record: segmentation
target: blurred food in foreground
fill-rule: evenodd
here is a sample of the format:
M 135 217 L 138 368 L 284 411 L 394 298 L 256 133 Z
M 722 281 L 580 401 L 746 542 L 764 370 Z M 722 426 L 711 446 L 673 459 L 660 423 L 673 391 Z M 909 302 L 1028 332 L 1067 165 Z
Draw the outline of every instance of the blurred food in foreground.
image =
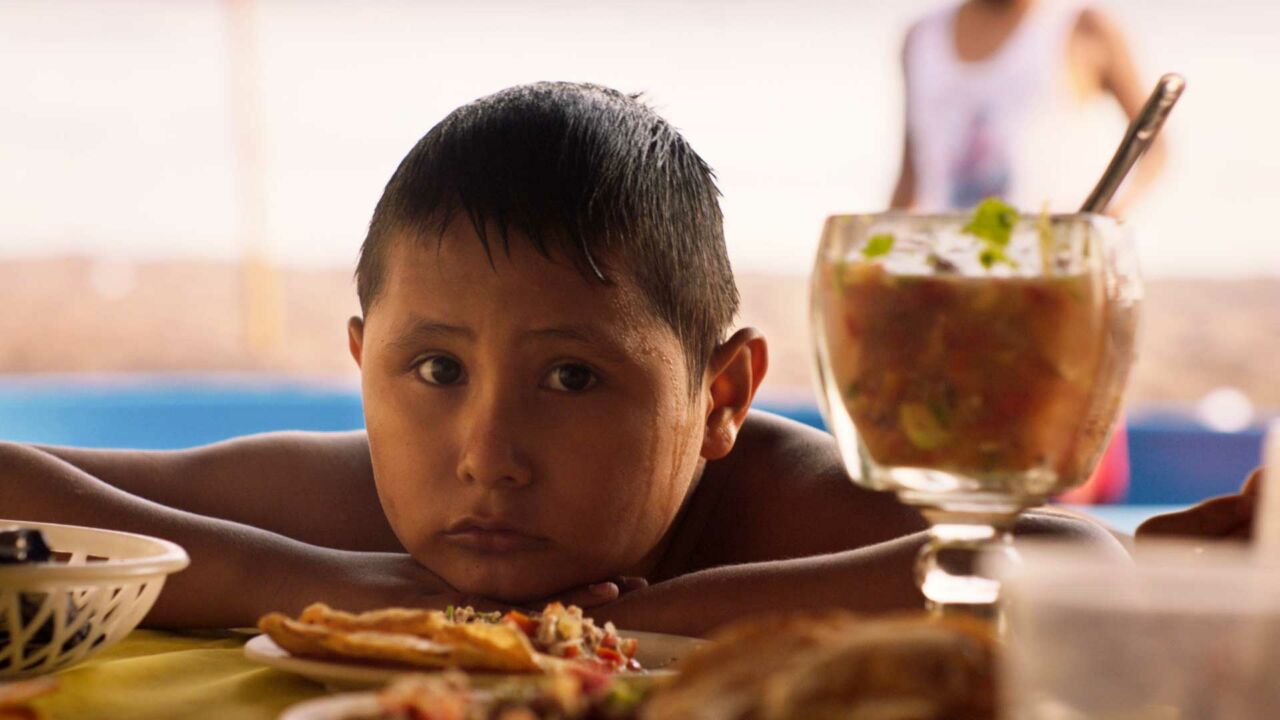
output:
M 44 677 L 27 680 L 4 683 L 0 683 L 0 720 L 38 720 L 43 716 L 29 706 L 30 702 L 57 689 L 58 685 L 57 680 L 51 677 Z
M 538 720 L 542 718 L 558 720 L 632 720 L 649 690 L 648 686 L 636 686 L 581 667 L 560 669 L 533 682 L 508 680 L 484 689 L 473 688 L 468 675 L 459 671 L 450 671 L 440 675 L 404 675 L 378 693 L 377 698 L 381 710 L 377 715 L 353 717 L 349 720 Z
M 251 351 L 243 334 L 239 267 L 233 263 L 177 261 L 129 264 L 72 258 L 0 261 L 0 303 L 11 310 L 0 317 L 0 332 L 13 340 L 0 347 L 0 372 L 179 372 L 240 371 L 281 373 L 356 381 L 357 371 L 347 352 L 345 321 L 359 310 L 350 273 L 344 269 L 279 269 L 282 318 L 278 343 L 269 350 Z M 1216 387 L 1236 387 L 1259 408 L 1280 408 L 1280 389 L 1267 359 L 1280 355 L 1280 278 L 1219 279 L 1148 278 L 1137 364 L 1129 382 L 1131 403 L 1195 403 Z M 744 274 L 738 276 L 743 308 L 740 322 L 761 328 L 770 341 L 770 370 L 764 391 L 811 395 L 807 280 L 804 276 Z
M 859 718 L 866 720 L 912 718 L 918 720 L 981 720 L 995 717 L 995 645 L 989 625 L 969 618 L 932 619 L 921 614 L 869 620 L 843 612 L 823 616 L 784 616 L 753 619 L 726 628 L 710 638 L 714 643 L 681 661 L 678 677 L 655 693 L 641 715 L 646 719 L 679 718 L 698 720 Z

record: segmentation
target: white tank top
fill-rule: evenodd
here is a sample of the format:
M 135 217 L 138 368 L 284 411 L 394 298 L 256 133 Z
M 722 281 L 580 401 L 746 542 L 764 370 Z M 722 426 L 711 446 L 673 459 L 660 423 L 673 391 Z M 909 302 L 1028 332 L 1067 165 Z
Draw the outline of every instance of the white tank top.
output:
M 1043 1 L 1030 8 L 1003 44 L 990 57 L 976 62 L 961 61 L 955 48 L 955 21 L 958 5 L 934 13 L 917 22 L 906 48 L 907 129 L 911 136 L 915 178 L 915 210 L 932 211 L 970 208 L 988 196 L 998 196 L 1024 210 L 1039 211 L 1047 202 L 1054 211 L 1073 210 L 1090 191 L 1090 177 L 1096 177 L 1107 161 L 1105 149 L 1098 167 L 1097 152 L 1088 149 L 1080 158 L 1080 143 L 1090 144 L 1088 134 L 1097 135 L 1097 123 L 1079 119 L 1081 104 L 1072 98 L 1067 75 L 1067 44 L 1081 9 L 1077 3 Z M 1119 138 L 1102 136 L 1098 147 L 1107 148 Z

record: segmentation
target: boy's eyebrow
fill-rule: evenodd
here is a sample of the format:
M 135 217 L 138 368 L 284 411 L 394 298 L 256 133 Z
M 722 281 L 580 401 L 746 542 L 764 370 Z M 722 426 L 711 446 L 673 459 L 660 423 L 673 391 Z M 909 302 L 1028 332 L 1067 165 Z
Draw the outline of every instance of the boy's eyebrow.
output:
M 565 325 L 531 329 L 520 333 L 524 339 L 539 338 L 565 340 L 589 346 L 608 359 L 622 361 L 629 359 L 629 355 L 625 351 L 624 346 L 608 334 L 596 331 L 589 327 L 577 325 Z
M 460 337 L 474 341 L 475 333 L 471 328 L 432 321 L 424 319 L 417 319 L 412 322 L 395 338 L 388 343 L 394 347 L 405 349 L 414 348 L 423 342 L 434 338 L 449 337 Z
M 522 340 L 539 339 L 557 339 L 576 343 L 590 347 L 606 359 L 617 361 L 625 361 L 631 359 L 624 346 L 607 333 L 602 333 L 588 326 L 578 325 L 559 325 L 526 330 L 519 334 Z M 396 349 L 415 349 L 425 342 L 440 338 L 455 337 L 473 341 L 477 338 L 475 331 L 469 327 L 456 325 L 421 318 L 411 321 L 401 333 L 388 343 Z

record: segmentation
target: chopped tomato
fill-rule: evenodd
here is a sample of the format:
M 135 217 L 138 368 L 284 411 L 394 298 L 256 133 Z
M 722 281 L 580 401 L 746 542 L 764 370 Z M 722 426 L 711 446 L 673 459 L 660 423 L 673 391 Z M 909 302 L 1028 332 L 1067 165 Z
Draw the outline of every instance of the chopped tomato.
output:
M 597 656 L 603 661 L 615 666 L 626 664 L 626 660 L 621 653 L 613 649 L 601 646 L 596 652 Z
M 571 659 L 578 657 L 580 654 L 580 647 L 576 645 L 570 645 L 563 648 L 562 656 L 566 658 Z
M 539 626 L 539 622 L 519 611 L 511 610 L 501 620 L 513 624 L 528 636 L 533 638 L 536 634 Z
M 623 655 L 629 658 L 634 658 L 638 647 L 638 641 L 633 638 L 629 638 L 622 641 L 620 648 L 619 648 Z
M 616 635 L 606 634 L 599 643 L 601 647 L 617 649 L 618 645 L 618 639 Z

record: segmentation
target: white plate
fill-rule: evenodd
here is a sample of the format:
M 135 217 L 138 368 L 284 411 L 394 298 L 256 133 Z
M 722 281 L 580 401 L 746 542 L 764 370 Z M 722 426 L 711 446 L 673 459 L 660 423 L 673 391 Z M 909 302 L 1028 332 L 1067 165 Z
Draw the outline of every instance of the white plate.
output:
M 394 676 L 410 672 L 433 672 L 429 669 L 380 666 L 294 657 L 280 647 L 266 634 L 250 639 L 244 646 L 245 656 L 252 661 L 299 675 L 325 685 L 331 689 L 361 689 L 385 685 Z M 619 677 L 661 677 L 672 673 L 671 666 L 678 660 L 706 641 L 694 638 L 647 632 L 619 631 L 620 636 L 637 639 L 638 643 L 636 658 L 645 671 L 617 673 Z M 482 678 L 503 679 L 512 675 L 471 673 L 473 683 Z
M 351 720 L 364 717 L 376 717 L 380 710 L 376 694 L 368 691 L 358 693 L 346 693 L 310 700 L 290 706 L 279 716 L 278 720 Z

